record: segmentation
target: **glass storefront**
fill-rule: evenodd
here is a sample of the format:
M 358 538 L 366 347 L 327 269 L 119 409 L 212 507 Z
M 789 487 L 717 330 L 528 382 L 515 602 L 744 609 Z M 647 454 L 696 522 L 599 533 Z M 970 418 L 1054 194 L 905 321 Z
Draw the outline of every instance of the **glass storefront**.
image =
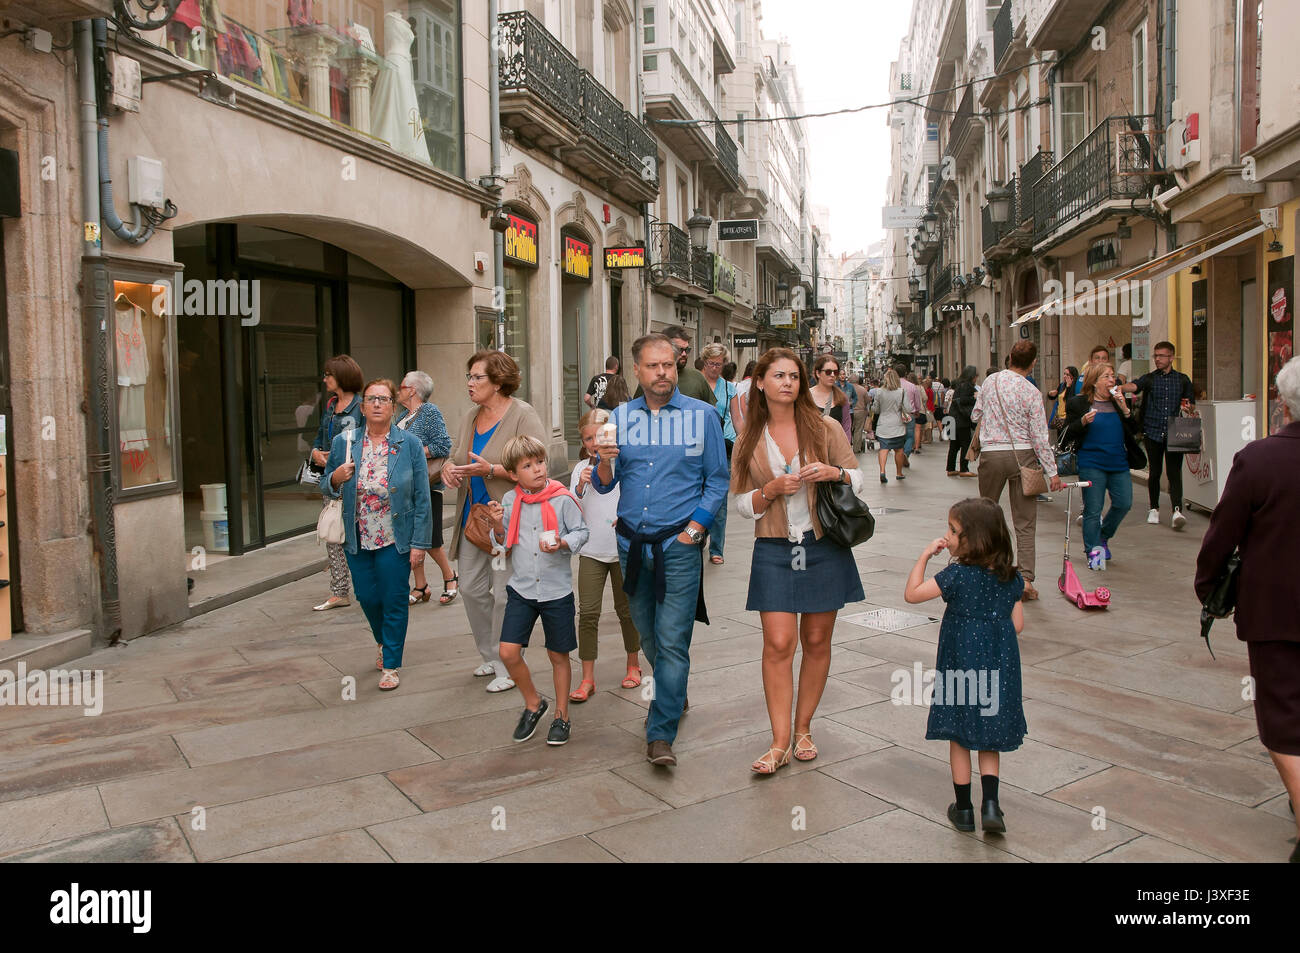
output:
M 328 394 L 322 390 L 322 364 L 335 353 L 350 353 L 360 364 L 365 379 L 387 376 L 397 381 L 413 366 L 411 292 L 378 267 L 325 243 L 278 230 L 246 225 L 217 224 L 177 230 L 174 256 L 185 266 L 185 289 L 229 285 L 256 295 L 257 315 L 186 311 L 178 326 L 178 364 L 186 385 L 181 391 L 182 470 L 187 549 L 202 544 L 209 552 L 234 553 L 305 532 L 315 525 L 322 504 L 319 489 L 297 482 L 298 468 L 308 456 Z
M 173 449 L 175 374 L 168 345 L 171 310 L 172 282 L 115 280 L 111 307 L 113 336 L 112 358 L 117 410 L 118 485 L 123 491 L 171 483 L 176 479 L 175 454 Z
M 459 0 L 349 0 L 345 2 L 241 0 L 182 0 L 172 21 L 150 38 L 177 55 L 239 83 L 254 86 L 296 107 L 306 109 L 389 144 L 395 151 L 455 175 L 463 175 L 462 143 L 461 12 Z

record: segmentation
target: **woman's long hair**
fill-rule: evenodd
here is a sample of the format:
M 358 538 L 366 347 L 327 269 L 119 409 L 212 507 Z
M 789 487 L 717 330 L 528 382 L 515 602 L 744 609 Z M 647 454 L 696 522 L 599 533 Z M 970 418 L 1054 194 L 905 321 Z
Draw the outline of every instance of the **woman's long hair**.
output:
M 896 370 L 892 368 L 885 373 L 881 386 L 884 390 L 889 391 L 899 390 L 901 387 L 901 382 Z
M 621 374 L 614 374 L 609 381 L 602 402 L 608 406 L 615 407 L 630 400 L 631 396 L 626 380 Z
M 815 361 L 813 367 L 813 373 L 815 377 L 820 374 L 821 369 L 828 363 L 836 363 L 837 369 L 841 366 L 839 361 L 832 354 L 822 354 Z M 847 402 L 847 397 L 843 391 L 839 389 L 837 382 L 832 382 L 831 386 L 833 407 L 837 407 Z
M 949 516 L 961 529 L 959 546 L 953 557 L 959 562 L 988 569 L 1002 582 L 1010 582 L 1016 574 L 1010 533 L 1000 505 L 988 498 L 972 497 L 957 502 L 949 509 Z
M 795 422 L 799 449 L 806 462 L 826 462 L 828 456 L 826 431 L 821 411 L 811 398 L 806 368 L 792 349 L 780 347 L 770 349 L 762 355 L 755 366 L 744 425 L 733 451 L 732 466 L 732 491 L 738 493 L 753 489 L 750 480 L 750 461 L 759 448 L 764 430 L 770 419 L 770 412 L 765 394 L 758 385 L 775 362 L 782 359 L 794 362 L 799 374 L 799 386 L 794 407 Z

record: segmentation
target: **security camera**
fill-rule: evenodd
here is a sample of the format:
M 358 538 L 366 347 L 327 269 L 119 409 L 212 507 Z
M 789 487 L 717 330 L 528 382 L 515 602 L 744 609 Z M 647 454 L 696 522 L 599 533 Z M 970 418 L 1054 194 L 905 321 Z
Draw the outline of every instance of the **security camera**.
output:
M 1170 210 L 1167 204 L 1180 194 L 1182 190 L 1177 184 L 1171 188 L 1159 194 L 1153 195 L 1152 200 L 1154 207 L 1162 214 L 1169 214 Z
M 497 208 L 492 213 L 489 222 L 490 228 L 494 231 L 503 233 L 509 230 L 510 224 L 510 217 L 503 209 Z

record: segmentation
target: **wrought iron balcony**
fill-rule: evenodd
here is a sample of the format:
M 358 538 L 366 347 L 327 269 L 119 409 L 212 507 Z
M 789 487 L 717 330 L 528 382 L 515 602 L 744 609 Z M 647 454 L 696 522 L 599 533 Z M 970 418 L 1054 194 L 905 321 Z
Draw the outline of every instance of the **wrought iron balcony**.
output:
M 715 142 L 718 152 L 721 165 L 733 178 L 734 184 L 738 186 L 741 182 L 738 160 L 737 145 L 721 122 L 715 122 Z
M 1045 204 L 1040 206 L 1040 201 L 1046 197 L 1037 188 L 1038 182 L 1054 164 L 1054 154 L 1049 150 L 1040 150 L 1021 166 L 1019 178 L 1021 189 L 1029 200 L 1017 211 L 1022 221 L 1026 218 L 1033 218 L 1032 234 L 1037 234 L 1040 222 L 1046 221 L 1048 211 Z
M 509 126 L 522 140 L 549 151 L 557 150 L 562 160 L 593 180 L 610 182 L 610 189 L 622 198 L 637 203 L 654 199 L 659 188 L 657 146 L 647 128 L 624 108 L 618 99 L 578 64 L 578 60 L 530 13 L 519 11 L 498 15 L 502 53 L 499 63 L 502 123 Z
M 995 67 L 1000 66 L 1007 51 L 1011 45 L 1014 32 L 1011 13 L 1012 0 L 1004 0 L 994 21 L 993 30 L 993 54 Z
M 932 296 L 931 300 L 936 302 L 940 301 L 952 291 L 954 278 L 959 270 L 956 264 L 948 264 L 936 267 L 931 286 Z
M 969 146 L 976 145 L 979 141 L 978 137 L 971 142 L 971 133 L 975 125 L 972 87 L 968 86 L 961 99 L 955 115 L 949 128 L 948 145 L 948 153 L 960 158 Z
M 688 283 L 692 281 L 693 262 L 691 256 L 691 245 L 688 233 L 669 223 L 659 223 L 651 227 L 651 232 L 654 268 L 668 278 L 676 278 Z
M 1086 138 L 1049 169 L 1034 185 L 1034 243 L 1038 242 L 1072 220 L 1080 220 L 1110 202 L 1129 202 L 1145 198 L 1150 191 L 1152 178 L 1158 171 L 1157 149 L 1159 132 L 1154 129 L 1154 116 L 1111 116 L 1099 123 Z
M 712 293 L 714 289 L 714 254 L 702 246 L 691 246 L 691 283 Z

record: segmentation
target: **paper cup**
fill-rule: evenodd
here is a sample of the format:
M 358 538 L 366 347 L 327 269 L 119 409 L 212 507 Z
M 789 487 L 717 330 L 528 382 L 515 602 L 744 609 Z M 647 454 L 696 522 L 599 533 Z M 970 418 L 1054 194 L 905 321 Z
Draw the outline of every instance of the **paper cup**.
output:
M 555 546 L 558 542 L 558 538 L 557 531 L 553 530 L 546 530 L 541 533 L 540 538 L 541 542 L 549 546 Z

